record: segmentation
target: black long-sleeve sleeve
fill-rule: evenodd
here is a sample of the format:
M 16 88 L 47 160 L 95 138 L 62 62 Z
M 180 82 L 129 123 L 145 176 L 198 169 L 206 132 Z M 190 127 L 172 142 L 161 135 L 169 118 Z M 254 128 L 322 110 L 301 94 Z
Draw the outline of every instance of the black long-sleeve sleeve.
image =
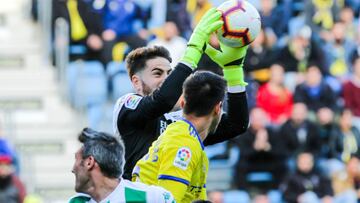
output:
M 166 113 L 167 113 L 174 107 L 182 92 L 182 85 L 185 80 L 192 72 L 190 68 L 183 64 L 178 64 L 177 66 L 164 82 L 160 89 L 156 90 L 152 95 L 143 97 L 132 94 L 126 95 L 120 98 L 115 108 L 116 127 L 125 144 L 125 154 L 126 164 L 125 164 L 123 177 L 127 179 L 131 179 L 131 173 L 137 161 L 143 157 L 147 152 L 152 142 L 160 135 L 159 130 L 164 123 L 166 128 L 166 121 L 162 119 Z
M 209 134 L 204 141 L 205 146 L 208 145 L 216 144 L 235 137 L 243 133 L 247 130 L 249 123 L 249 113 L 247 103 L 246 91 L 241 93 L 227 93 L 228 97 L 227 101 L 228 105 L 227 113 L 222 115 L 221 120 L 217 129 L 213 134 Z
M 128 124 L 134 125 L 135 124 L 140 125 L 144 125 L 149 120 L 155 119 L 170 111 L 174 106 L 182 93 L 182 85 L 185 80 L 192 72 L 190 68 L 183 64 L 179 63 L 174 70 L 168 77 L 164 82 L 162 86 L 151 95 L 143 97 L 135 109 L 122 112 L 118 115 L 118 126 L 125 126 Z

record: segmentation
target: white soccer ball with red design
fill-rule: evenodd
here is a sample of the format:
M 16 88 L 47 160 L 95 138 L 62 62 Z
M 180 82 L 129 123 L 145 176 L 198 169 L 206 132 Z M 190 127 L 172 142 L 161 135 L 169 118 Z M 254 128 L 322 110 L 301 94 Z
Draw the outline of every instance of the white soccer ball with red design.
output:
M 260 16 L 256 8 L 247 1 L 245 0 L 230 0 L 221 4 L 217 9 L 222 12 L 222 19 L 224 23 L 222 27 L 217 30 L 217 36 L 219 40 L 224 44 L 231 47 L 241 47 L 250 44 L 256 38 L 260 31 L 261 27 L 261 23 Z

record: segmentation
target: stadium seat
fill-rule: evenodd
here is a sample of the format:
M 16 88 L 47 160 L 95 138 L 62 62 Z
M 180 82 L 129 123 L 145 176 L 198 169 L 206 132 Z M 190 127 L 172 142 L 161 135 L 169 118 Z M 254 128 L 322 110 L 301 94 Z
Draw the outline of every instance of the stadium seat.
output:
M 70 45 L 69 50 L 70 54 L 73 54 L 82 55 L 87 53 L 87 49 L 86 46 L 82 45 Z
M 224 198 L 223 196 L 224 203 L 249 203 L 251 202 L 249 194 L 247 192 L 239 190 L 231 190 L 229 191 L 225 191 L 224 194 Z
M 82 66 L 78 66 L 78 73 L 75 81 L 74 92 L 75 93 L 74 98 L 75 99 L 74 103 L 76 108 L 81 108 L 96 104 L 100 104 L 105 102 L 107 98 L 107 93 L 106 78 L 105 74 L 104 69 L 101 63 L 97 61 L 85 61 Z
M 116 62 L 109 62 L 106 69 L 106 72 L 109 79 L 112 91 L 111 99 L 115 100 L 119 98 L 119 97 L 128 93 L 134 92 L 134 90 L 131 82 L 128 75 L 127 71 L 125 67 L 125 63 L 123 61 L 122 63 Z
M 246 178 L 248 182 L 265 182 L 272 181 L 273 179 L 273 177 L 271 173 L 269 172 L 263 171 L 265 172 L 251 172 L 247 174 Z
M 228 142 L 223 142 L 221 143 L 220 143 L 208 146 L 205 149 L 205 151 L 207 155 L 210 160 L 214 157 L 218 155 L 226 153 L 227 144 L 226 143 Z
M 88 118 L 90 127 L 96 128 L 102 116 L 102 108 L 107 100 L 107 81 L 104 69 L 101 63 L 97 61 L 77 61 L 69 64 L 69 67 L 67 71 L 68 85 L 68 89 L 70 101 L 76 109 L 81 110 L 86 110 Z
M 228 159 L 214 160 L 210 160 L 207 184 L 207 188 L 210 190 L 226 190 L 230 188 L 231 186 L 232 178 L 233 180 L 234 167 L 238 159 L 240 153 L 238 148 L 233 146 L 230 150 Z M 210 152 L 216 149 L 220 150 L 223 146 L 221 145 L 227 145 L 224 143 L 220 143 L 222 144 L 216 144 L 214 148 L 210 148 L 206 147 L 206 150 L 210 151 Z
M 282 203 L 283 201 L 282 196 L 282 192 L 281 194 L 280 190 L 270 190 L 267 194 L 269 198 L 270 202 L 271 203 Z

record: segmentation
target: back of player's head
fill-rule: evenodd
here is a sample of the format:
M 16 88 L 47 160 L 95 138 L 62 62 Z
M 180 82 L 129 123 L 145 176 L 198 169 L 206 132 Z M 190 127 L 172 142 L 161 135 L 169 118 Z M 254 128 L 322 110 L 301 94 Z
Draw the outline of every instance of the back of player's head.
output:
M 89 128 L 84 128 L 80 134 L 78 140 L 83 143 L 82 156 L 82 160 L 90 156 L 94 157 L 95 160 L 99 166 L 101 171 L 104 176 L 111 178 L 119 178 L 123 173 L 123 169 L 125 162 L 124 156 L 125 152 L 124 145 L 119 135 L 115 137 L 109 134 L 102 132 L 98 132 Z
M 130 78 L 135 74 L 143 70 L 144 70 L 147 60 L 156 58 L 157 57 L 162 57 L 166 59 L 170 62 L 172 61 L 169 51 L 164 47 L 160 46 L 155 46 L 153 47 L 141 47 L 134 50 L 129 53 L 126 58 L 126 67 L 128 71 Z
M 212 112 L 213 108 L 220 102 L 223 100 L 225 93 L 226 85 L 226 81 L 220 76 L 208 71 L 197 71 L 186 79 L 183 85 L 183 90 L 185 102 L 184 109 L 184 114 L 193 114 L 196 116 L 203 116 L 207 115 Z

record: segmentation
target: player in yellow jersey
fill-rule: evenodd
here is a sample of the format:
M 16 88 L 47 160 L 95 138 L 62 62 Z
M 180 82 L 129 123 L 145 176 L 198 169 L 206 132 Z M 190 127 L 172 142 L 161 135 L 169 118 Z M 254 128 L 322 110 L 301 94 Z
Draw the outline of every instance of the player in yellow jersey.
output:
M 215 131 L 221 117 L 222 109 L 222 101 L 224 97 L 226 86 L 226 81 L 221 77 L 208 71 L 200 72 L 195 73 L 187 78 L 183 86 L 183 97 L 181 101 L 181 105 L 183 109 L 183 119 L 169 125 L 165 131 L 151 146 L 148 153 L 142 159 L 137 162 L 133 172 L 133 181 L 139 181 L 149 185 L 158 185 L 170 191 L 177 202 L 184 202 L 188 203 L 198 199 L 206 200 L 206 180 L 208 168 L 208 159 L 204 149 L 203 141 L 209 133 Z

